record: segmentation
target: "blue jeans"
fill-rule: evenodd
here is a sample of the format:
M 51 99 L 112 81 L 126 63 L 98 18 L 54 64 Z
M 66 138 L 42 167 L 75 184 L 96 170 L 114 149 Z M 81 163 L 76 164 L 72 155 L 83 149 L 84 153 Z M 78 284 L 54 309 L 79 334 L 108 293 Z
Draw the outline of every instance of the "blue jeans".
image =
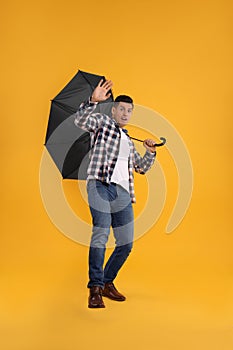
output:
M 117 275 L 118 272 L 126 260 L 132 248 L 133 244 L 134 218 L 132 205 L 130 195 L 125 189 L 118 185 L 114 184 L 109 184 L 96 180 L 89 180 L 87 185 L 88 199 L 90 209 L 92 217 L 93 228 L 89 251 L 89 281 L 87 287 L 98 286 L 104 287 L 105 283 L 113 281 Z M 104 270 L 103 268 L 106 246 L 110 232 L 110 227 L 112 227 L 116 245 L 114 250 L 106 264 Z

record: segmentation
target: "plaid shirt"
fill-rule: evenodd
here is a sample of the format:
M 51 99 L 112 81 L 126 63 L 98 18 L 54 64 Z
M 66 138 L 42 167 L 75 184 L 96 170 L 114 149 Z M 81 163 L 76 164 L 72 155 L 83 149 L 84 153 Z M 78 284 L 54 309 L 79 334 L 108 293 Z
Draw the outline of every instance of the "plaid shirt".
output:
M 114 119 L 105 114 L 99 113 L 94 113 L 97 103 L 90 102 L 90 100 L 81 104 L 75 116 L 75 125 L 84 130 L 90 132 L 91 136 L 91 149 L 90 162 L 87 173 L 97 179 L 103 182 L 110 183 L 114 168 L 115 167 L 119 151 L 121 135 L 118 125 Z M 133 143 L 128 134 L 127 136 L 130 148 L 130 152 L 128 165 L 129 173 L 129 189 L 132 202 L 136 202 L 134 190 L 134 185 L 133 170 L 141 174 L 143 174 L 150 169 L 155 159 L 156 153 L 151 153 L 148 149 L 143 157 L 137 152 Z M 127 130 L 122 128 L 122 130 L 127 134 Z

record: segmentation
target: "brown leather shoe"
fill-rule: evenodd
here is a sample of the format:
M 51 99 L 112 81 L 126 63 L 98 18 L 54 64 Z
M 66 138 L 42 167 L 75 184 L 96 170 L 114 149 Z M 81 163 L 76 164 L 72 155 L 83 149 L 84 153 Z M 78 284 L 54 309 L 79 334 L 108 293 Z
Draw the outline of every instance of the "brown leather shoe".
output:
M 102 295 L 116 301 L 122 301 L 126 300 L 126 297 L 119 293 L 116 288 L 112 282 L 107 282 L 109 283 L 106 283 L 103 290 Z
M 88 306 L 90 308 L 105 308 L 104 301 L 103 303 L 102 296 L 102 288 L 99 286 L 94 286 L 90 288 L 90 292 Z

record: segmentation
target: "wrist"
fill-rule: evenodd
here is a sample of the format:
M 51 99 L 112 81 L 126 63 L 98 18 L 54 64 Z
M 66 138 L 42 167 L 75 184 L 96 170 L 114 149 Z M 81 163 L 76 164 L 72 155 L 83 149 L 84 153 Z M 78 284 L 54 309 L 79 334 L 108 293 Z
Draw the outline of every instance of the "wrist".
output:
M 146 150 L 152 155 L 156 154 L 156 150 L 154 151 L 153 151 L 149 149 Z
M 92 95 L 89 99 L 90 103 L 98 104 L 97 103 L 99 102 L 97 101 L 94 99 L 93 99 Z

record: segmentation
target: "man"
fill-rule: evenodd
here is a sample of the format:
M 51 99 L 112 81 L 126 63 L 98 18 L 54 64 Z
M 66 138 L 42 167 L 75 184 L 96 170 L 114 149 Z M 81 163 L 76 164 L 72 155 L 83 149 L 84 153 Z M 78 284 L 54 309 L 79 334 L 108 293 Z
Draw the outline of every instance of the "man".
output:
M 87 186 L 88 200 L 93 222 L 93 228 L 89 251 L 89 281 L 87 286 L 90 290 L 88 308 L 105 308 L 102 295 L 116 301 L 122 301 L 126 299 L 116 288 L 113 282 L 128 256 L 132 248 L 134 222 L 132 205 L 135 201 L 133 171 L 143 174 L 151 167 L 155 159 L 156 153 L 153 140 L 147 138 L 143 144 L 146 149 L 146 154 L 142 158 L 136 150 L 134 145 L 124 128 L 129 121 L 133 111 L 133 101 L 129 96 L 121 95 L 116 98 L 113 104 L 111 117 L 102 113 L 94 113 L 97 104 L 108 99 L 113 83 L 109 80 L 105 81 L 101 80 L 88 101 L 81 104 L 75 116 L 75 125 L 91 133 L 91 144 L 92 148 L 88 170 Z M 106 245 L 110 231 L 112 226 L 116 245 L 114 250 L 103 270 Z

